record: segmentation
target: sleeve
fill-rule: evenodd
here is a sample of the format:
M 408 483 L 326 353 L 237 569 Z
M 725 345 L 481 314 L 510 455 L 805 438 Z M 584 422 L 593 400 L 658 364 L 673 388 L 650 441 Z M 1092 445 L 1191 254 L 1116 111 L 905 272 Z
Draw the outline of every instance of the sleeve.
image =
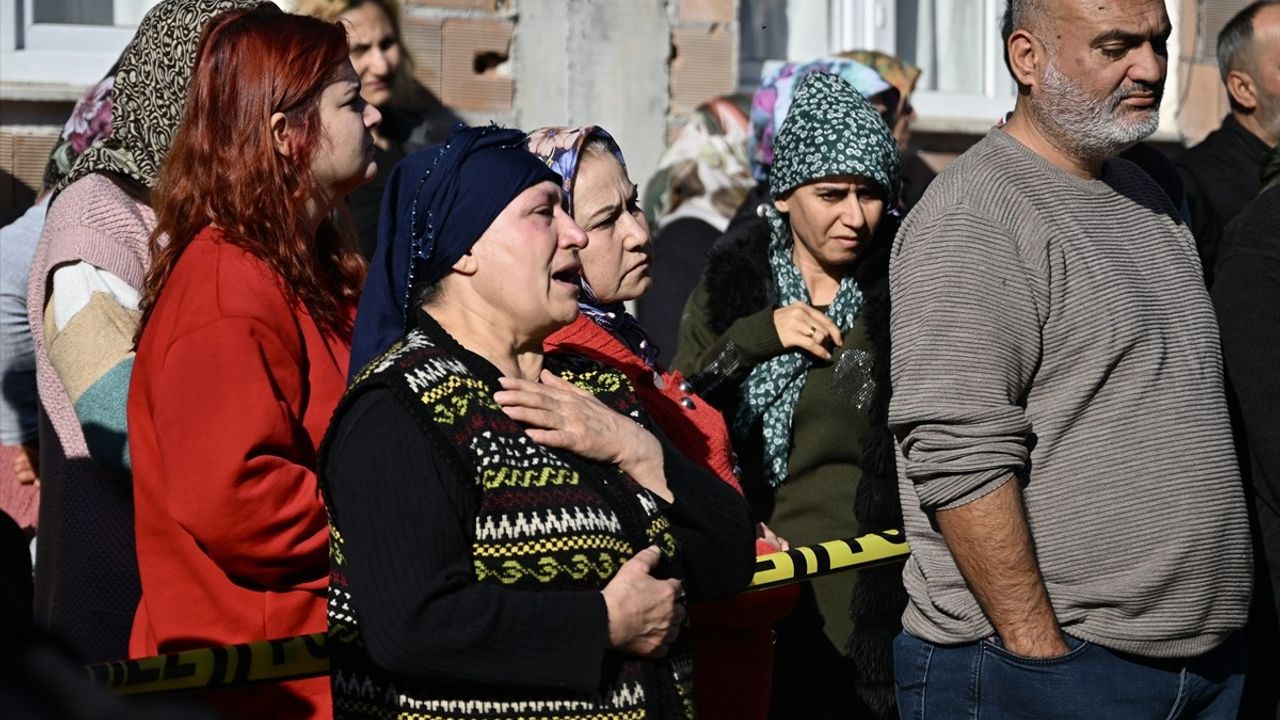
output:
M 1280 305 L 1270 300 L 1280 295 L 1280 255 L 1269 252 L 1229 251 L 1233 238 L 1227 237 L 1217 268 L 1217 280 L 1212 293 L 1220 328 L 1224 364 L 1231 389 L 1238 406 L 1252 462 L 1254 488 L 1269 504 L 1280 503 L 1280 414 L 1275 409 L 1280 406 L 1280 383 L 1274 371 L 1280 364 Z M 1228 234 L 1235 228 L 1228 225 Z
M 698 393 L 714 400 L 722 386 L 736 386 L 754 366 L 784 351 L 773 321 L 774 308 L 770 307 L 738 319 L 719 337 L 711 331 L 707 313 L 708 294 L 704 284 L 699 284 L 688 301 L 681 319 L 678 344 L 673 366 L 688 378 Z
M 685 589 L 691 599 L 700 602 L 727 598 L 744 590 L 752 578 L 755 562 L 755 534 L 749 508 L 743 496 L 732 487 L 685 457 L 665 438 L 658 434 L 663 446 L 665 475 L 675 502 L 668 503 L 656 498 L 672 525 L 672 531 L 679 544 L 681 557 L 686 566 Z
M 1216 250 L 1214 238 L 1215 232 L 1214 212 L 1209 202 L 1207 192 L 1194 172 L 1186 164 L 1176 163 L 1175 167 L 1184 187 L 1184 207 L 1179 210 L 1189 218 L 1189 226 L 1195 239 L 1198 252 L 1207 278 L 1213 278 L 1214 273 L 1213 262 Z
M 927 512 L 961 506 L 999 488 L 1010 475 L 1023 469 L 1029 457 L 1028 438 L 1031 427 L 1021 400 L 1032 378 L 1040 354 L 1040 317 L 1032 290 L 1035 283 L 1006 230 L 993 222 L 961 207 L 939 216 L 932 224 L 904 229 L 898 236 L 890 271 L 892 396 L 888 424 L 899 442 L 906 477 L 912 482 L 920 507 Z
M 0 231 L 0 444 L 13 445 L 36 440 L 38 399 L 36 385 L 34 348 L 26 306 L 26 282 L 31 260 L 25 237 L 9 236 Z
M 225 317 L 173 342 L 149 390 L 159 458 L 166 485 L 166 503 L 171 514 L 228 576 L 239 582 L 272 589 L 323 588 L 327 579 L 328 523 L 313 467 L 315 454 L 301 421 L 301 409 L 308 393 L 302 360 L 260 319 Z
M 119 277 L 86 262 L 78 262 L 57 267 L 51 274 L 51 291 L 45 314 L 45 338 L 50 363 L 70 398 L 91 457 L 99 464 L 127 476 L 130 470 L 126 428 L 126 410 L 128 390 L 134 359 L 133 344 L 140 317 L 138 291 Z
M 504 687 L 550 688 L 589 694 L 597 688 L 608 642 L 608 617 L 603 595 L 598 592 L 526 592 L 473 583 L 471 548 L 476 502 L 469 484 L 458 479 L 406 410 L 387 390 L 372 390 L 356 401 L 338 424 L 326 465 L 325 479 L 334 508 L 335 524 L 343 535 L 349 582 L 364 640 L 374 662 L 394 672 L 439 682 L 472 682 Z

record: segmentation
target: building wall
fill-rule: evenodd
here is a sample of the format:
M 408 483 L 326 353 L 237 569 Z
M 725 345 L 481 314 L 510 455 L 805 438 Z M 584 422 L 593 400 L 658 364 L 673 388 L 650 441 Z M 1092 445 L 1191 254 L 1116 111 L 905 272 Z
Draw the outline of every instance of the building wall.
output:
M 738 0 L 403 0 L 403 43 L 415 59 L 415 79 L 467 123 L 493 122 L 529 129 L 550 124 L 600 124 L 616 136 L 626 155 L 633 180 L 642 184 L 651 174 L 670 134 L 700 102 L 733 92 L 738 86 Z M 72 106 L 72 100 L 85 90 L 84 80 L 34 85 L 7 81 L 0 65 L 0 219 L 11 216 L 34 197 L 45 157 Z M 291 0 L 276 0 L 288 9 Z

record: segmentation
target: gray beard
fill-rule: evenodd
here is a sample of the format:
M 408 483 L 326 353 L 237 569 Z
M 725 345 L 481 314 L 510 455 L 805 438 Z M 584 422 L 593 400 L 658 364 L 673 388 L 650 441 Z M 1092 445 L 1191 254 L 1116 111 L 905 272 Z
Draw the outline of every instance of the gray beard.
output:
M 1113 157 L 1154 132 L 1158 126 L 1161 89 L 1157 92 L 1156 105 L 1132 118 L 1118 117 L 1121 102 L 1132 93 L 1146 88 L 1132 84 L 1122 85 L 1105 100 L 1099 101 L 1089 97 L 1087 92 L 1057 70 L 1051 60 L 1046 68 L 1041 86 L 1030 96 L 1029 109 L 1037 124 L 1063 151 L 1080 160 L 1088 162 L 1103 160 Z

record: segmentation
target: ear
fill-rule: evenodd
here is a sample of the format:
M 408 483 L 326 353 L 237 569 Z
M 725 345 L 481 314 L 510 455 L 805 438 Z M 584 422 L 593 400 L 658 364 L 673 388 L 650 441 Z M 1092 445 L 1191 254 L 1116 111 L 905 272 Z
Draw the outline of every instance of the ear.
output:
M 469 250 L 453 264 L 452 270 L 461 275 L 471 276 L 477 272 L 479 264 L 474 254 Z
M 274 147 L 279 154 L 287 158 L 292 156 L 291 150 L 290 133 L 287 119 L 284 113 L 276 112 L 271 115 L 269 122 Z
M 774 199 L 773 204 L 776 210 L 781 213 L 789 213 L 789 201 L 785 198 Z
M 1047 59 L 1047 50 L 1043 43 L 1034 35 L 1025 29 L 1018 29 L 1012 32 L 1007 42 L 1010 67 L 1015 79 L 1020 86 L 1027 87 L 1032 87 L 1037 84 Z
M 1233 70 L 1228 73 L 1226 80 L 1226 90 L 1237 105 L 1252 111 L 1258 107 L 1258 98 L 1257 87 L 1252 77 L 1246 72 L 1239 70 Z

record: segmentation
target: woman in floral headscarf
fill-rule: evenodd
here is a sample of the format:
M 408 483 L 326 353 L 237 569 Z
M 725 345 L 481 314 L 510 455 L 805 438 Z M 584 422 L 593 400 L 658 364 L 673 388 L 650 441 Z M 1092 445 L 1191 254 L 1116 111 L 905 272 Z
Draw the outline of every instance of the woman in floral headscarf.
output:
M 229 9 L 257 5 L 249 0 L 165 0 L 147 13 L 120 59 L 111 94 L 111 134 L 87 147 L 54 189 L 42 235 L 33 260 L 27 303 L 36 353 L 38 393 L 51 429 L 40 449 L 41 482 L 40 549 L 35 568 L 37 621 L 69 639 L 86 662 L 127 657 L 127 641 L 140 594 L 135 548 L 125 405 L 133 362 L 133 337 L 138 321 L 139 291 L 151 260 L 147 242 L 157 223 L 148 197 L 181 119 L 200 33 L 212 18 Z
M 620 147 L 603 128 L 588 126 L 580 128 L 552 127 L 531 132 L 527 147 L 561 177 L 566 209 L 587 233 L 588 244 L 578 252 L 582 263 L 580 313 L 575 321 L 551 334 L 543 343 L 546 351 L 586 357 L 619 370 L 627 376 L 648 413 L 681 454 L 714 474 L 741 493 L 727 426 L 718 410 L 693 393 L 679 372 L 669 372 L 656 360 L 658 349 L 640 324 L 626 312 L 623 302 L 639 298 L 651 289 L 649 227 L 637 203 L 636 187 L 629 179 Z M 791 587 L 693 607 L 694 679 L 698 716 L 704 720 L 762 718 L 768 705 L 772 659 L 771 624 L 791 610 L 797 592 Z M 765 527 L 758 527 L 757 553 L 769 553 L 787 547 Z
M 644 295 L 637 303 L 637 314 L 660 347 L 659 360 L 668 365 L 673 357 L 683 305 L 701 277 L 709 248 L 727 227 L 738 206 L 756 183 L 749 170 L 747 151 L 749 96 L 717 97 L 698 107 L 659 159 L 657 172 L 647 181 L 643 206 L 655 232 L 654 275 L 662 280 L 662 291 Z
M 899 191 L 899 152 L 887 124 L 856 88 L 837 76 L 816 71 L 803 77 L 770 148 L 768 183 L 773 202 L 765 207 L 765 220 L 733 228 L 713 247 L 705 277 L 686 307 L 675 364 L 695 388 L 725 413 L 742 468 L 742 486 L 756 513 L 794 544 L 805 545 L 901 526 L 892 441 L 886 423 L 888 384 L 887 252 L 898 223 L 890 212 Z M 892 714 L 892 642 L 905 601 L 898 567 L 832 575 L 804 584 L 799 608 L 776 627 L 773 717 L 886 717 Z

